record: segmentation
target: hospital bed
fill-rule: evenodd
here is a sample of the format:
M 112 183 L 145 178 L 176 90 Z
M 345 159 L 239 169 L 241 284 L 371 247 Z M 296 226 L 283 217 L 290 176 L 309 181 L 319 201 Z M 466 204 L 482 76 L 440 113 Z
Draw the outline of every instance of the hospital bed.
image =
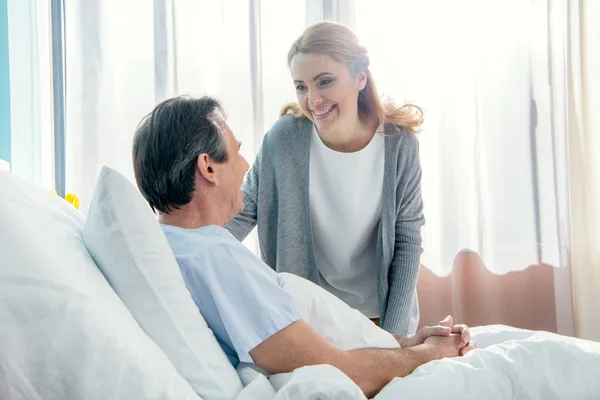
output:
M 0 399 L 275 399 L 366 399 L 359 388 L 338 369 L 327 365 L 305 367 L 288 374 L 268 375 L 250 365 L 241 365 L 236 371 L 229 363 L 186 290 L 173 257 L 156 220 L 135 188 L 115 171 L 105 168 L 101 173 L 87 219 L 62 199 L 5 171 L 0 171 Z M 455 399 L 600 399 L 600 344 L 543 332 L 523 330 L 502 326 L 472 328 L 472 336 L 481 348 L 464 357 L 434 361 L 423 365 L 407 377 L 394 379 L 375 398 L 379 400 L 436 398 Z M 317 330 L 341 347 L 350 348 L 365 345 L 377 345 L 387 334 L 369 322 L 357 322 L 356 335 L 342 336 L 334 322 Z M 301 304 L 303 317 L 314 324 L 316 306 L 327 307 L 317 295 Z M 332 315 L 338 314 L 333 304 Z

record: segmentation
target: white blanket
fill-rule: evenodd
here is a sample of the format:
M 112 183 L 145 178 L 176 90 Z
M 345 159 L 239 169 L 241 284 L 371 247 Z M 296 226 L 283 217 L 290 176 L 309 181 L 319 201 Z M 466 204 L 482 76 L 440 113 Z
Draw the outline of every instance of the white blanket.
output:
M 420 367 L 407 377 L 394 379 L 376 396 L 376 400 L 437 398 L 452 399 L 545 399 L 600 399 L 600 343 L 571 338 L 550 333 L 528 331 L 502 326 L 489 326 L 472 329 L 472 338 L 483 348 L 472 352 L 461 358 L 451 358 L 430 362 Z
M 600 399 L 600 343 L 571 338 L 545 332 L 537 332 L 496 325 L 472 329 L 472 337 L 480 348 L 463 357 L 449 358 L 424 364 L 407 377 L 394 379 L 376 396 L 375 400 L 436 399 L 529 399 Z M 310 399 L 366 399 L 357 386 L 341 372 L 330 366 L 317 366 L 298 369 L 291 374 L 271 376 L 271 382 L 280 387 L 276 395 L 268 398 L 275 400 Z M 264 383 L 265 377 L 255 372 L 257 379 Z
M 497 325 L 471 329 L 472 340 L 476 342 L 479 349 L 459 358 L 451 358 L 430 362 L 418 368 L 408 377 L 394 379 L 376 396 L 376 400 L 425 399 L 434 398 L 459 399 L 600 399 L 600 343 L 575 339 L 545 332 L 537 332 Z M 295 299 L 302 317 L 332 344 L 344 350 L 366 347 L 397 347 L 397 342 L 386 332 L 376 326 L 367 318 L 315 284 L 292 274 L 278 274 L 282 285 Z M 280 400 L 303 399 L 366 399 L 358 388 L 345 374 L 330 366 L 303 367 L 291 373 L 273 375 L 268 380 L 277 393 L 274 397 L 266 395 L 260 398 Z M 240 374 L 245 385 L 255 380 L 255 387 L 264 386 L 266 379 L 260 373 L 242 366 Z

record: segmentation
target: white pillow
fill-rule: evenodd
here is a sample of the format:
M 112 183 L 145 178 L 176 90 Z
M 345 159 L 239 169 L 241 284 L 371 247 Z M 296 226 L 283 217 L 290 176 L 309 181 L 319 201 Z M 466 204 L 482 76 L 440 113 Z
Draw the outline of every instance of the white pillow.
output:
M 84 228 L 84 242 L 111 285 L 129 309 L 144 331 L 162 348 L 179 372 L 199 394 L 207 399 L 233 399 L 242 391 L 242 384 L 237 374 L 200 313 L 184 283 L 180 270 L 165 236 L 147 204 L 139 192 L 124 176 L 105 166 L 100 174 Z
M 307 279 L 288 273 L 279 273 L 278 278 L 281 285 L 295 300 L 301 317 L 306 321 L 331 343 L 342 350 L 348 350 L 371 347 L 382 348 L 398 348 L 399 344 L 391 334 L 375 325 L 371 320 L 358 311 L 352 308 L 335 296 Z
M 84 245 L 82 236 L 83 218 L 72 206 L 57 196 L 26 182 L 7 172 L 0 172 L 0 357 L 0 387 L 0 398 L 83 399 L 197 399 L 197 395 L 188 383 L 177 372 L 167 357 L 141 329 L 97 268 Z M 10 385 L 1 384 L 6 379 Z

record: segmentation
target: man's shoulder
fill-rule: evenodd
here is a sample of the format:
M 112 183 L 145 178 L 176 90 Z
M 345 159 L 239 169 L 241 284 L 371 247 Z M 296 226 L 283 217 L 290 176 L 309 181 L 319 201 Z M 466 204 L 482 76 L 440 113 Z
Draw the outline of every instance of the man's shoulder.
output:
M 184 229 L 165 225 L 161 225 L 171 248 L 178 262 L 187 266 L 195 260 L 202 258 L 207 258 L 216 253 L 226 255 L 226 249 L 238 245 L 242 245 L 225 229 L 221 227 L 211 226 L 204 227 L 197 229 Z

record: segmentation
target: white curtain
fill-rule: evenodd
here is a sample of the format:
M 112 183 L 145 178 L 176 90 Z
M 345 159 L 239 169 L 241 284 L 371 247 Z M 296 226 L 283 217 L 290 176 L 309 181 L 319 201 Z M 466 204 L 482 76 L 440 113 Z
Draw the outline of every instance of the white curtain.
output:
M 523 269 L 532 264 L 568 265 L 568 227 L 567 131 L 555 128 L 557 105 L 552 103 L 551 80 L 552 27 L 547 1 L 508 0 L 501 2 L 461 0 L 450 3 L 439 0 L 415 1 L 406 0 L 351 1 L 323 0 L 203 1 L 183 0 L 65 1 L 66 103 L 66 189 L 79 195 L 84 213 L 93 193 L 94 181 L 102 165 L 111 165 L 133 180 L 130 143 L 138 121 L 159 101 L 181 94 L 217 96 L 225 105 L 233 131 L 244 144 L 243 152 L 251 163 L 264 133 L 276 119 L 281 105 L 295 98 L 285 59 L 290 44 L 307 25 L 322 19 L 336 20 L 354 28 L 371 55 L 373 72 L 382 94 L 423 106 L 426 114 L 426 127 L 420 137 L 423 168 L 423 185 L 427 222 L 424 232 L 424 265 L 438 275 L 449 275 L 457 252 L 465 248 L 479 252 L 491 272 L 500 273 Z
M 154 11 L 152 2 L 143 0 L 121 2 L 115 1 L 73 1 L 65 1 L 66 111 L 66 190 L 77 193 L 82 201 L 82 210 L 84 214 L 91 199 L 97 175 L 104 164 L 114 167 L 132 179 L 131 146 L 133 133 L 139 120 L 161 99 L 156 98 L 155 76 Z
M 286 60 L 287 47 L 306 25 L 307 2 L 303 0 L 284 2 L 270 0 L 258 2 L 177 0 L 87 1 L 66 0 L 66 16 L 67 126 L 66 134 L 67 150 L 67 190 L 76 192 L 82 200 L 83 212 L 91 199 L 96 177 L 102 165 L 111 165 L 133 180 L 131 160 L 131 142 L 137 123 L 159 102 L 170 97 L 183 94 L 198 96 L 205 94 L 217 97 L 225 106 L 230 124 L 235 134 L 243 142 L 242 151 L 250 163 L 254 158 L 265 130 L 276 120 L 281 105 L 294 99 L 293 85 L 289 81 Z
M 132 180 L 131 143 L 137 122 L 160 101 L 179 94 L 215 96 L 224 103 L 233 131 L 243 143 L 244 156 L 252 163 L 265 131 L 276 121 L 281 106 L 295 97 L 285 59 L 290 45 L 306 26 L 320 20 L 335 20 L 354 28 L 371 55 L 373 73 L 382 94 L 423 106 L 427 122 L 420 137 L 426 219 L 423 264 L 440 277 L 451 273 L 454 258 L 463 248 L 478 252 L 490 271 L 501 275 L 536 263 L 568 268 L 556 268 L 557 314 L 566 326 L 572 323 L 574 298 L 578 333 L 589 335 L 600 330 L 594 312 L 600 285 L 598 204 L 600 167 L 599 108 L 598 2 L 594 0 L 486 0 L 369 0 L 248 0 L 128 0 L 65 0 L 66 106 L 66 191 L 78 193 L 85 213 L 101 165 L 112 165 Z M 21 74 L 11 73 L 11 93 L 14 170 L 40 183 L 53 184 L 49 25 L 49 1 L 9 0 L 9 38 L 20 46 L 10 46 L 11 71 L 25 71 Z M 255 236 L 246 243 L 257 251 Z
M 600 113 L 600 29 L 600 2 L 593 0 L 576 1 L 572 0 L 569 2 L 568 37 L 568 53 L 567 62 L 569 85 L 567 111 L 568 128 L 570 140 L 571 171 L 570 176 L 571 187 L 572 249 L 572 267 L 575 331 L 576 335 L 587 339 L 600 341 L 600 316 L 598 309 L 600 302 Z
M 548 84 L 548 30 L 546 1 L 507 0 L 499 2 L 473 0 L 431 1 L 390 0 L 357 3 L 356 31 L 371 53 L 374 75 L 381 91 L 401 102 L 412 102 L 424 108 L 426 122 L 424 131 L 420 135 L 426 225 L 423 232 L 425 252 L 421 263 L 440 277 L 450 274 L 456 254 L 465 248 L 480 254 L 488 269 L 499 274 L 525 269 L 530 265 L 544 263 L 559 267 L 561 247 L 566 245 L 561 236 L 563 204 L 569 192 L 556 178 L 567 165 L 555 162 L 566 149 L 566 135 L 554 135 L 551 128 L 550 95 Z
M 33 0 L 7 0 L 8 21 L 11 124 L 11 168 L 12 172 L 40 185 L 49 190 L 54 189 L 54 181 L 52 91 L 50 8 L 49 2 Z
M 195 96 L 208 94 L 219 99 L 226 109 L 230 126 L 243 145 L 242 152 L 251 164 L 259 148 L 265 131 L 274 123 L 283 104 L 295 99 L 294 87 L 290 80 L 286 58 L 289 46 L 307 25 L 325 17 L 350 21 L 353 14 L 336 2 L 316 0 L 296 0 L 283 2 L 276 0 L 250 1 L 227 0 L 217 1 L 175 0 L 87 1 L 66 0 L 65 16 L 67 89 L 66 122 L 66 189 L 79 195 L 82 205 L 81 210 L 85 213 L 92 196 L 96 177 L 103 165 L 114 167 L 134 181 L 131 154 L 132 138 L 137 124 L 158 102 L 173 96 L 185 94 Z M 246 245 L 258 253 L 257 237 L 255 232 L 245 241 Z

